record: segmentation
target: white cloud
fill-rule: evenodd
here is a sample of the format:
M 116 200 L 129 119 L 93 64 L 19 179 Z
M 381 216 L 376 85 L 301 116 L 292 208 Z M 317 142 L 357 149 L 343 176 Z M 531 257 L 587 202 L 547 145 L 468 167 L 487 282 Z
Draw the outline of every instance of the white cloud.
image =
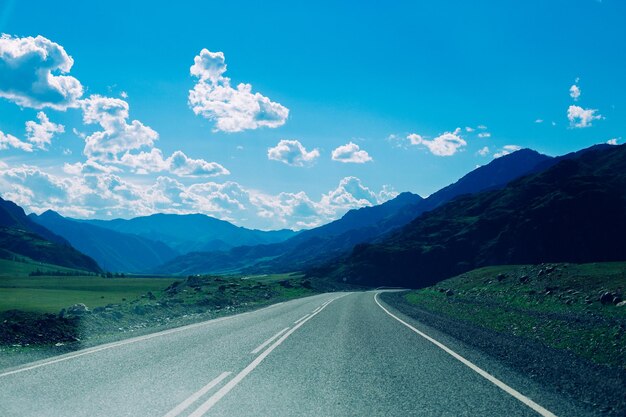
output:
M 323 195 L 320 202 L 326 212 L 335 212 L 339 209 L 347 209 L 374 205 L 379 203 L 379 199 L 375 193 L 367 187 L 363 185 L 360 179 L 355 177 L 345 177 L 340 182 L 337 188 Z
M 582 107 L 574 105 L 570 105 L 567 112 L 567 117 L 570 122 L 570 126 L 576 128 L 584 128 L 592 126 L 592 121 L 600 119 L 604 118 L 600 114 L 596 114 L 598 110 L 596 109 L 583 109 Z
M 501 150 L 493 155 L 494 158 L 499 158 L 519 150 L 523 148 L 522 147 L 517 145 L 505 145 Z
M 168 171 L 176 175 L 183 177 L 208 177 L 231 174 L 228 170 L 219 164 L 214 162 L 210 162 L 200 159 L 193 159 L 188 157 L 181 151 L 176 151 L 169 158 L 164 158 L 161 150 L 157 148 L 153 148 L 150 152 L 141 152 L 137 154 L 126 153 L 122 157 L 119 162 L 134 169 L 137 174 L 144 174 L 156 172 Z
M 51 123 L 44 112 L 38 112 L 37 116 L 39 123 L 35 121 L 27 121 L 26 124 L 27 140 L 35 145 L 39 149 L 45 150 L 50 143 L 55 133 L 64 133 L 64 125 Z
M 487 128 L 487 126 L 483 125 L 479 125 L 476 127 L 480 130 L 486 130 Z
M 11 168 L 0 162 L 0 191 L 3 197 L 14 201 L 30 211 L 39 212 L 52 209 L 69 216 L 102 218 L 133 217 L 161 212 L 181 214 L 202 213 L 230 221 L 242 226 L 270 229 L 289 227 L 298 229 L 317 226 L 340 217 L 349 209 L 379 204 L 398 195 L 389 186 L 385 186 L 377 193 L 364 185 L 357 177 L 347 177 L 341 180 L 336 188 L 321 196 L 319 200 L 312 199 L 304 192 L 284 192 L 274 195 L 270 195 L 246 188 L 235 182 L 229 181 L 222 183 L 204 182 L 187 185 L 166 176 L 159 176 L 152 185 L 144 183 L 137 184 L 120 177 L 108 167 L 89 160 L 83 164 L 65 164 L 66 176 L 53 175 L 31 166 Z
M 19 149 L 28 152 L 33 152 L 33 145 L 30 143 L 24 142 L 20 140 L 14 136 L 0 131 L 0 150 L 8 149 L 9 147 Z
M 612 138 L 608 140 L 607 141 L 606 143 L 610 145 L 618 145 L 618 141 L 622 139 L 620 138 Z
M 574 101 L 577 101 L 581 94 L 581 91 L 579 87 L 575 84 L 569 88 L 570 97 L 574 99 Z
M 193 89 L 189 91 L 188 101 L 190 106 L 196 115 L 201 115 L 207 119 L 215 121 L 215 130 L 227 132 L 239 132 L 244 130 L 265 127 L 275 128 L 283 125 L 288 118 L 289 110 L 280 104 L 272 101 L 259 93 L 253 93 L 251 84 L 239 83 L 236 88 L 231 87 L 230 78 L 223 76 L 227 68 L 223 52 L 212 52 L 204 49 L 194 59 L 194 65 L 190 67 L 190 73 L 199 79 Z
M 535 123 L 540 124 L 544 122 L 544 120 L 542 119 L 537 119 L 536 118 Z
M 292 166 L 296 166 L 300 167 L 312 164 L 320 155 L 318 149 L 314 149 L 309 152 L 305 148 L 298 140 L 281 140 L 274 148 L 269 148 L 267 154 L 269 159 L 279 161 Z
M 345 163 L 365 163 L 373 160 L 365 150 L 361 150 L 359 146 L 353 142 L 349 142 L 348 144 L 337 147 L 336 149 L 332 151 L 332 160 Z
M 467 142 L 461 138 L 460 133 L 461 129 L 457 128 L 454 132 L 446 132 L 438 136 L 432 140 L 426 140 L 421 135 L 415 134 L 408 135 L 407 138 L 412 145 L 422 145 L 428 148 L 431 153 L 438 156 L 449 156 L 453 155 L 458 151 L 467 145 Z
M 41 36 L 18 38 L 3 34 L 0 38 L 0 96 L 8 99 L 21 106 L 40 109 L 46 107 L 62 110 L 77 106 L 77 100 L 83 95 L 83 88 L 80 82 L 74 77 L 65 75 L 58 75 L 68 73 L 73 65 L 73 60 L 66 52 L 62 46 Z
M 120 153 L 139 149 L 143 147 L 152 147 L 158 138 L 158 133 L 149 127 L 144 125 L 139 120 L 133 120 L 130 124 L 126 124 L 129 116 L 129 107 L 127 102 L 120 99 L 93 95 L 86 99 L 81 101 L 81 106 L 83 110 L 83 119 L 86 124 L 98 124 L 104 129 L 85 137 L 85 143 L 84 154 L 91 159 L 103 161 L 115 161 Z
M 475 129 L 471 127 L 465 127 L 465 131 L 469 133 L 473 132 Z
M 490 152 L 489 147 L 485 146 L 484 147 L 480 149 L 477 153 L 481 156 L 485 156 L 489 154 Z
M 491 137 L 491 133 L 487 132 L 482 132 L 477 135 L 480 138 L 487 138 Z

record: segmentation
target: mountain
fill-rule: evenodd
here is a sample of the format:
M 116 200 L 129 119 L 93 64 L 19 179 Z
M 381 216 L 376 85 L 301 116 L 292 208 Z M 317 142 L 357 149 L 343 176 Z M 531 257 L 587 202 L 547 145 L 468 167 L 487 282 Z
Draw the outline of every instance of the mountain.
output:
M 267 231 L 253 230 L 236 226 L 231 223 L 201 214 L 180 215 L 170 214 L 155 214 L 149 216 L 139 217 L 131 219 L 99 220 L 86 220 L 82 221 L 93 225 L 123 233 L 138 235 L 147 239 L 161 242 L 180 253 L 187 253 L 197 251 L 203 251 L 226 250 L 237 246 L 267 244 L 279 242 L 294 236 L 296 232 L 289 230 Z
M 32 220 L 66 239 L 77 249 L 96 260 L 102 268 L 109 271 L 139 273 L 145 272 L 175 257 L 179 254 L 161 242 L 152 241 L 137 235 L 122 233 L 83 222 L 65 218 L 54 211 L 49 210 L 38 216 L 34 214 L 28 215 Z
M 544 171 L 528 175 L 512 182 L 502 189 L 484 192 L 459 198 L 424 214 L 379 243 L 357 245 L 348 257 L 309 272 L 313 275 L 328 276 L 353 283 L 368 285 L 392 285 L 419 287 L 483 266 L 502 264 L 535 264 L 545 262 L 601 262 L 626 260 L 626 146 L 610 146 L 590 149 L 561 158 L 557 163 Z
M 48 230 L 44 227 L 30 220 L 25 214 L 23 209 L 14 203 L 0 198 L 0 258 L 10 259 L 22 257 L 26 257 L 35 261 L 99 273 L 100 269 L 94 260 L 76 250 L 64 239 Z
M 353 234 L 354 243 L 346 243 L 338 245 L 338 241 L 333 242 L 332 238 L 342 233 L 382 220 L 405 205 L 414 203 L 423 199 L 419 196 L 411 193 L 402 193 L 394 199 L 377 206 L 362 208 L 350 211 L 340 219 L 314 229 L 303 231 L 292 238 L 275 244 L 236 247 L 226 251 L 194 252 L 180 256 L 158 267 L 154 272 L 186 275 L 207 272 L 218 273 L 237 272 L 243 270 L 258 272 L 261 268 L 265 267 L 264 263 L 279 262 L 286 259 L 288 264 L 286 268 L 292 271 L 298 269 L 298 265 L 305 265 L 313 259 L 329 259 L 341 253 L 344 247 L 350 248 L 355 244 L 363 241 L 361 235 Z
M 395 198 L 380 205 L 351 210 L 341 218 L 328 224 L 302 232 L 296 236 L 278 244 L 236 248 L 229 251 L 199 252 L 180 256 L 160 267 L 159 271 L 163 273 L 178 273 L 233 272 L 241 270 L 251 273 L 256 272 L 284 272 L 305 269 L 324 262 L 351 251 L 354 246 L 361 243 L 376 241 L 392 231 L 407 224 L 421 214 L 459 196 L 490 189 L 502 188 L 510 181 L 535 170 L 538 165 L 551 163 L 553 158 L 528 149 L 523 149 L 492 161 L 488 164 L 472 171 L 454 183 L 424 199 L 413 193 L 402 193 Z

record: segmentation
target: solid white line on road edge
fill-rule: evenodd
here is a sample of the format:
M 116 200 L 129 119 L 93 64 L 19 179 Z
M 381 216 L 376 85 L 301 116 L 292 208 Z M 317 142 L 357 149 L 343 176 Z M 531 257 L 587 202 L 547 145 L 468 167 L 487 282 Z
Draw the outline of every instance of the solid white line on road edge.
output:
M 198 391 L 189 397 L 173 409 L 167 413 L 164 417 L 173 417 L 177 416 L 210 390 L 232 373 L 230 372 L 224 372 L 214 379 Z
M 85 349 L 53 359 L 42 362 L 37 362 L 29 366 L 2 373 L 0 373 L 0 378 L 11 375 L 54 364 L 87 355 L 114 348 L 143 341 L 158 337 L 191 329 L 198 327 L 209 325 L 247 315 L 260 312 L 264 310 L 272 308 L 283 303 L 283 302 L 259 309 L 230 316 L 213 319 L 198 323 L 191 324 L 162 331 L 121 341 Z
M 298 324 L 301 321 L 305 319 L 309 316 L 310 316 L 310 314 L 306 314 L 306 315 L 295 321 L 294 324 Z
M 520 401 L 544 417 L 557 417 L 557 416 L 532 400 L 485 371 L 452 350 L 443 344 L 417 329 L 390 312 L 386 308 L 382 306 L 377 297 L 379 293 L 375 293 L 374 299 L 378 306 L 382 309 L 389 315 L 419 335 L 443 350 L 450 355 L 507 393 Z
M 261 354 L 252 362 L 225 385 L 220 390 L 215 393 L 204 403 L 197 409 L 188 416 L 191 417 L 201 417 L 207 412 L 251 372 L 275 349 L 286 340 L 289 336 L 323 310 L 323 308 L 315 314 L 310 316 L 291 329 Z M 323 306 L 326 307 L 329 303 L 349 294 L 345 294 L 331 300 Z
M 277 338 L 282 334 L 288 330 L 289 330 L 289 327 L 286 327 L 274 335 L 264 342 L 251 352 L 252 354 L 256 354 Z

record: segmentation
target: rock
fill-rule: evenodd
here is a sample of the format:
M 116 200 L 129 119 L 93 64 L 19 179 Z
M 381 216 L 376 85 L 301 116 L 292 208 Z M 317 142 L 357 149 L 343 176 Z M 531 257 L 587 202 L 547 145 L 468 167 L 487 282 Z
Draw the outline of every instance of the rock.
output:
M 507 276 L 503 273 L 501 273 L 497 275 L 497 279 L 499 282 L 503 281 L 506 277 Z
M 529 275 L 523 275 L 523 276 L 519 278 L 519 282 L 523 284 L 528 283 L 530 280 L 528 276 Z
M 604 292 L 600 297 L 600 299 L 599 299 L 602 304 L 611 304 L 613 301 L 614 296 L 612 293 L 608 292 Z
M 448 289 L 445 293 L 446 296 L 452 296 L 454 295 L 454 291 L 450 289 Z
M 616 305 L 623 301 L 621 296 L 617 295 L 616 294 L 613 298 L 612 302 L 615 306 Z
M 615 305 L 618 307 L 626 307 L 626 301 L 622 301 L 618 303 Z
M 82 303 L 78 303 L 73 305 L 67 309 L 67 314 L 75 315 L 78 316 L 86 314 L 90 312 L 88 308 L 85 304 Z

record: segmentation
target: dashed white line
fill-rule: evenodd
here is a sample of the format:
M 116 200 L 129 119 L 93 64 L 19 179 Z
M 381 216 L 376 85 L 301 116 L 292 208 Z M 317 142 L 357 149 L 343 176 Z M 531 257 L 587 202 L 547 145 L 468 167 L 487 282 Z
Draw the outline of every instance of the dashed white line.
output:
M 316 313 L 311 315 L 292 328 L 275 342 L 246 367 L 215 393 L 197 409 L 188 416 L 190 417 L 201 417 L 207 412 L 235 387 L 240 382 L 262 362 L 268 355 L 288 338 L 292 334 L 299 328 L 318 314 L 331 302 L 349 294 L 345 294 L 335 298 L 326 303 L 323 308 Z
M 251 352 L 252 354 L 256 354 L 281 335 L 288 330 L 289 330 L 289 327 L 286 327 L 274 335 L 264 342 Z
M 310 314 L 306 314 L 306 315 L 295 321 L 294 324 L 298 324 L 301 321 L 305 319 L 310 316 Z
M 455 352 L 443 344 L 417 329 L 390 312 L 379 302 L 378 297 L 379 293 L 375 293 L 374 299 L 378 306 L 390 316 L 401 323 L 408 328 L 435 345 L 495 385 L 507 393 L 523 403 L 544 417 L 556 417 L 556 415 L 514 389 Z
M 232 373 L 230 372 L 224 372 L 211 381 L 205 386 L 182 402 L 177 406 L 167 413 L 164 417 L 173 417 L 177 416 L 210 390 Z

